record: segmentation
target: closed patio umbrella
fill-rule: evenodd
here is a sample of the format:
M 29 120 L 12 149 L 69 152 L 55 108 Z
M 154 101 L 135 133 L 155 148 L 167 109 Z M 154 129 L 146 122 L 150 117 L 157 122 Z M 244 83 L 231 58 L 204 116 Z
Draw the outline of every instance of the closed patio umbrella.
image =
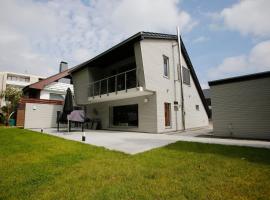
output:
M 66 93 L 63 109 L 63 113 L 67 114 L 66 115 L 70 114 L 73 110 L 73 100 L 72 93 L 70 88 L 68 88 L 66 92 Z
M 68 115 L 72 112 L 74 108 L 73 107 L 73 100 L 72 93 L 70 88 L 68 88 L 66 92 L 64 103 L 63 110 L 61 117 L 61 121 L 64 122 L 68 122 L 67 118 L 67 114 Z M 68 132 L 69 130 L 70 126 L 69 128 L 69 122 L 68 125 Z

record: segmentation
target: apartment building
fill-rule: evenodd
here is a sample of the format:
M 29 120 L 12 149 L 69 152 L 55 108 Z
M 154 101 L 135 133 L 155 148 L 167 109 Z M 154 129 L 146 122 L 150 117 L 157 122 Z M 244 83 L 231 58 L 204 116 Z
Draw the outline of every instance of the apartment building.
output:
M 26 86 L 44 79 L 44 77 L 33 75 L 19 73 L 9 72 L 0 72 L 0 92 L 5 91 L 8 86 L 10 86 L 22 89 L 23 88 Z M 3 99 L 0 99 L 0 106 L 3 106 L 5 103 Z

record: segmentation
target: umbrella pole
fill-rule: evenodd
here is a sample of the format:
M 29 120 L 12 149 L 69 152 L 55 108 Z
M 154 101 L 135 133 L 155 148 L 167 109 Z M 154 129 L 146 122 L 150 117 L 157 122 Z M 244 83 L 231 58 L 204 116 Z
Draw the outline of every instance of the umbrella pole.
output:
M 70 130 L 69 131 L 70 128 L 69 121 L 68 119 L 68 134 Z

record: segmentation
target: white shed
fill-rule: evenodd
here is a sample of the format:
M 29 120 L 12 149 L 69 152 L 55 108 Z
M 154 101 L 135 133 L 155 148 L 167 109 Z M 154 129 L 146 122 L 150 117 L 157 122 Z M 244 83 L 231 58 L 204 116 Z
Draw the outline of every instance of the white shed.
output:
M 211 90 L 212 111 L 214 135 L 218 136 L 227 137 L 247 138 L 258 139 L 270 139 L 270 71 L 248 75 L 225 79 L 208 82 Z

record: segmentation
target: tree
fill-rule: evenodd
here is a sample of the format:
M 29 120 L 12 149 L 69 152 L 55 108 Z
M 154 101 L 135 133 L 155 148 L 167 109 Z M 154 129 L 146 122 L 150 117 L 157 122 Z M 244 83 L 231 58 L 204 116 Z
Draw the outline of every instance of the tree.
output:
M 22 91 L 18 88 L 12 87 L 13 86 L 8 86 L 5 91 L 2 91 L 0 95 L 0 99 L 1 98 L 5 99 L 6 103 L 6 106 L 4 106 L 0 109 L 6 114 L 6 120 L 8 120 L 9 114 L 15 111 L 16 111 L 18 103 L 22 95 Z

